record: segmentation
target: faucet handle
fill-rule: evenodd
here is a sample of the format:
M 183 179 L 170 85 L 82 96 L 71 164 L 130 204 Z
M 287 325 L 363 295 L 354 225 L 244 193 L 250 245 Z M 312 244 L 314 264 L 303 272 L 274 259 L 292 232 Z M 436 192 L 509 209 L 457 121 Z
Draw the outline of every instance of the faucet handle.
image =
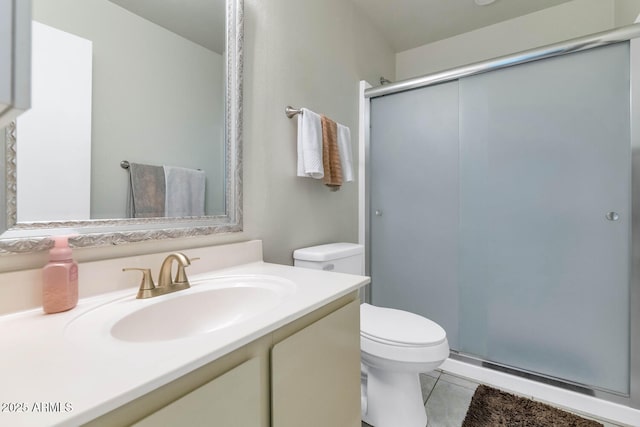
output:
M 123 268 L 122 271 L 130 271 L 134 270 L 141 271 L 143 275 L 142 278 L 137 296 L 135 297 L 138 299 L 148 298 L 153 296 L 153 290 L 155 289 L 155 285 L 149 268 Z
M 185 255 L 186 260 L 189 261 L 187 264 L 178 263 L 178 266 L 175 279 L 173 283 L 179 285 L 185 285 L 190 286 L 189 280 L 186 275 L 185 267 L 190 266 L 191 262 L 196 261 L 200 259 L 200 257 L 189 258 Z
M 177 270 L 175 278 L 173 282 L 174 285 L 180 285 L 189 287 L 190 284 L 185 271 L 185 267 L 190 266 L 191 262 L 201 259 L 198 257 L 191 258 L 181 253 L 179 254 L 184 257 L 184 262 L 178 262 Z

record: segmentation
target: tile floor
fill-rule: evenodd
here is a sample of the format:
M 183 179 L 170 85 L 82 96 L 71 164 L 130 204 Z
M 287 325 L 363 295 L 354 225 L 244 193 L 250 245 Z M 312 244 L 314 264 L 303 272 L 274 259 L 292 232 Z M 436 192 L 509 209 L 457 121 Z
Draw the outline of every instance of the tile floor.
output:
M 476 388 L 479 384 L 461 377 L 456 376 L 438 371 L 435 371 L 428 374 L 420 374 L 424 401 L 428 419 L 427 427 L 460 427 L 464 419 L 471 400 Z M 618 425 L 599 420 L 606 427 L 619 427 Z M 362 427 L 370 427 L 369 424 L 362 422 Z

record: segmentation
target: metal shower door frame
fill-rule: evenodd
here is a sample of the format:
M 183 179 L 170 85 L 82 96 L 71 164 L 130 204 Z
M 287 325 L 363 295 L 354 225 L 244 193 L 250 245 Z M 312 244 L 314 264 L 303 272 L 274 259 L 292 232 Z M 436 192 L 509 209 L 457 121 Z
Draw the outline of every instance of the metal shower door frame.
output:
M 579 384 L 575 384 L 525 371 L 518 370 L 469 356 L 452 353 L 451 357 L 472 364 L 494 369 L 561 387 L 634 408 L 640 408 L 640 107 L 640 59 L 640 23 L 627 26 L 505 56 L 390 84 L 364 89 L 364 126 L 364 160 L 361 164 L 370 165 L 370 100 L 374 98 L 437 84 L 517 65 L 595 48 L 621 42 L 630 41 L 630 77 L 631 169 L 631 233 L 629 237 L 631 245 L 631 260 L 629 308 L 630 320 L 630 394 L 625 395 L 594 389 Z M 371 170 L 366 166 L 364 176 L 364 214 L 365 225 L 364 236 L 366 263 L 366 274 L 371 276 Z M 371 302 L 370 286 L 365 295 L 366 301 Z

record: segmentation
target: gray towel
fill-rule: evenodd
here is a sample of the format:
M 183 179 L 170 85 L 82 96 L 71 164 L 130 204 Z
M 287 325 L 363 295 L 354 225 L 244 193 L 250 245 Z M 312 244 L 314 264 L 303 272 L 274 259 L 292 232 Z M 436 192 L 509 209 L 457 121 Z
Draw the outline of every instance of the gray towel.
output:
M 164 166 L 164 171 L 166 183 L 166 190 L 165 213 L 167 217 L 181 217 L 204 216 L 205 200 L 205 172 L 198 170 L 172 166 Z
M 165 197 L 166 192 L 164 171 L 163 167 L 143 164 L 130 163 L 129 172 L 130 172 L 129 203 L 127 209 L 127 213 L 129 217 L 134 218 L 165 217 Z

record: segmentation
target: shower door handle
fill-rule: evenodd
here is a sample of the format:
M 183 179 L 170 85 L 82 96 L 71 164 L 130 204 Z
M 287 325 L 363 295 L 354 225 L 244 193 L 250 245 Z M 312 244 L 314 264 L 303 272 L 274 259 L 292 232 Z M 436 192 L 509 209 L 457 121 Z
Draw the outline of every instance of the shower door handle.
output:
M 620 219 L 620 215 L 616 212 L 612 211 L 609 211 L 605 216 L 607 220 L 612 221 L 617 221 Z

